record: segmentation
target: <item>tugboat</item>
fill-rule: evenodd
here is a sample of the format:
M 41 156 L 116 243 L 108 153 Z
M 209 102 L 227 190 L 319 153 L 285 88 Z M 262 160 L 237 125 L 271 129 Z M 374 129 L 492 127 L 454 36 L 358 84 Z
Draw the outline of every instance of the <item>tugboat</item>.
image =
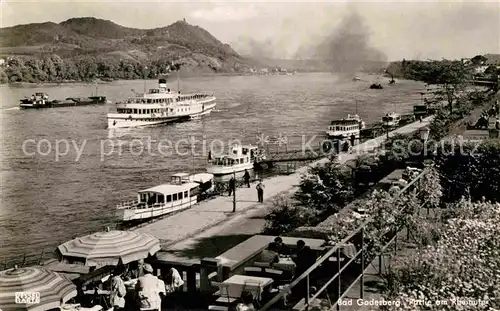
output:
M 83 98 L 68 98 L 65 100 L 54 100 L 50 101 L 48 95 L 44 93 L 36 93 L 29 98 L 22 99 L 20 104 L 20 108 L 25 109 L 53 108 L 62 107 L 82 106 L 87 105 L 100 105 L 104 104 L 108 102 L 105 96 L 94 96 Z

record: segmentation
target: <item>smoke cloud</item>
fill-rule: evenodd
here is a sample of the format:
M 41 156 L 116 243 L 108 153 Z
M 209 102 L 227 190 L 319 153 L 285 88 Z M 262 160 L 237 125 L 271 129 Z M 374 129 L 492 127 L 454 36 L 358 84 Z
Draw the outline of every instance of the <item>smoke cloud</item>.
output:
M 364 22 L 362 17 L 355 11 L 351 11 L 341 22 L 337 30 L 317 47 L 316 56 L 326 62 L 330 67 L 331 71 L 352 76 L 357 72 L 368 67 L 380 66 L 380 62 L 387 62 L 387 56 L 382 52 L 370 46 L 370 30 Z

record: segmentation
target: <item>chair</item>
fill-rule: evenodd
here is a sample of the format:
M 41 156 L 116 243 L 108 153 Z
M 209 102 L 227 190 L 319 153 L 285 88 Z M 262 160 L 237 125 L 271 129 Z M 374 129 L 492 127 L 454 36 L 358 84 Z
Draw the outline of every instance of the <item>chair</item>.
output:
M 270 268 L 271 266 L 271 264 L 270 263 L 262 262 L 254 262 L 254 266 L 259 267 L 266 268 Z
M 273 278 L 274 277 L 281 277 L 283 274 L 283 272 L 284 271 L 275 269 L 267 268 L 266 267 L 265 272 L 268 274 Z
M 262 268 L 260 267 L 245 267 L 244 270 L 245 274 L 251 276 L 260 276 L 262 273 Z
M 229 309 L 228 307 L 224 306 L 214 305 L 210 305 L 208 308 L 208 310 L 219 311 L 228 311 Z
M 219 303 L 230 304 L 236 301 L 236 299 L 229 296 L 229 292 L 228 287 L 229 289 L 229 284 L 222 283 L 218 282 L 212 282 L 212 285 L 215 286 L 219 287 L 218 291 L 213 294 L 216 296 L 221 296 L 215 301 Z

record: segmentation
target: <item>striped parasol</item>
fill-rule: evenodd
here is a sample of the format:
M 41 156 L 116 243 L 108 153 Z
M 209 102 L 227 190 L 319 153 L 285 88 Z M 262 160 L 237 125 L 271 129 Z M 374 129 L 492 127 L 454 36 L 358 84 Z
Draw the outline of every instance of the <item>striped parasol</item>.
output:
M 16 267 L 12 269 L 6 270 L 0 272 L 0 308 L 5 311 L 10 310 L 20 310 L 41 311 L 60 307 L 61 303 L 65 303 L 70 299 L 77 295 L 76 286 L 64 276 L 40 267 L 28 267 L 18 268 Z M 33 304 L 26 304 L 24 299 L 30 299 L 31 297 Z
M 98 267 L 110 265 L 126 264 L 137 260 L 146 258 L 150 255 L 153 255 L 160 250 L 160 244 L 159 240 L 149 234 L 130 231 L 120 231 L 114 230 L 112 231 L 100 232 L 71 240 L 60 245 L 58 249 L 63 259 L 83 261 L 86 266 L 94 266 Z

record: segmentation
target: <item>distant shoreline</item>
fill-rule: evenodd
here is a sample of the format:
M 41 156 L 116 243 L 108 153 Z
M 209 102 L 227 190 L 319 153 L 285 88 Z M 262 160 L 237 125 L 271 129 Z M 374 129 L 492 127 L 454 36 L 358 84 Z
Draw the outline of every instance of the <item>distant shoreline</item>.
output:
M 55 82 L 13 82 L 0 84 L 2 86 L 22 87 L 45 86 L 69 85 L 74 84 L 85 84 L 89 85 L 94 84 L 105 84 L 112 83 L 118 81 L 143 81 L 144 79 L 109 79 L 104 80 L 100 79 L 97 79 L 93 81 L 75 80 L 66 80 Z M 213 76 L 271 76 L 275 75 L 278 76 L 279 74 L 270 73 L 268 74 L 235 73 L 194 73 L 192 74 L 184 74 L 180 75 L 180 78 L 206 77 Z M 306 71 L 302 72 L 298 72 L 299 74 L 322 73 L 331 73 L 328 71 Z M 385 77 L 385 76 L 380 74 L 374 73 L 365 73 L 365 75 Z M 151 80 L 155 80 L 159 78 L 150 78 L 146 79 L 147 81 Z M 404 80 L 403 78 L 398 80 Z M 332 73 L 335 74 L 340 74 L 338 73 Z

